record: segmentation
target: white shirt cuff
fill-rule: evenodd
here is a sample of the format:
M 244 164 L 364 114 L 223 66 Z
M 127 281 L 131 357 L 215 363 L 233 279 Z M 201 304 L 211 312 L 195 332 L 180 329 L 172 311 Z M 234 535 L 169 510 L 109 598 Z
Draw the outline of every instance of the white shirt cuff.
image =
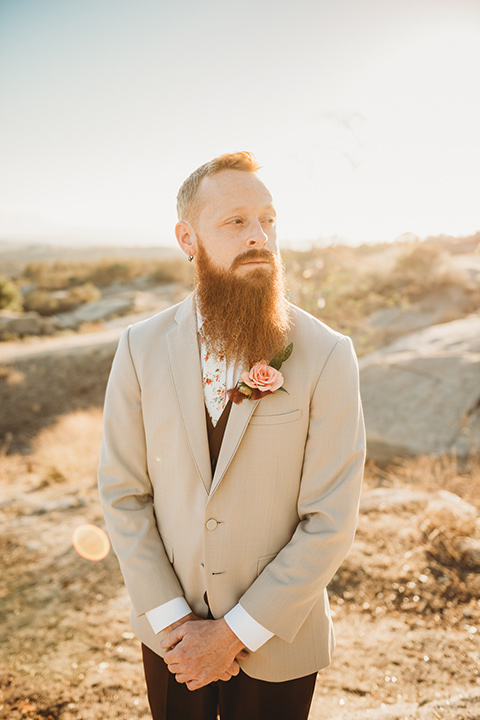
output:
M 155 608 L 146 612 L 145 614 L 155 634 L 156 634 L 191 612 L 191 609 L 183 596 L 179 596 Z
M 223 617 L 230 628 L 241 641 L 247 649 L 253 652 L 257 650 L 275 634 L 260 624 L 239 604 L 238 604 Z

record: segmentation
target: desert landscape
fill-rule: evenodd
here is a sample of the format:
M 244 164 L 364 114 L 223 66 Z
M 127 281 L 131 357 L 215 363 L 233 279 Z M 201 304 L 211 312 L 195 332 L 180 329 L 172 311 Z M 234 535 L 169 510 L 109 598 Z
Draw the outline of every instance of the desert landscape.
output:
M 369 448 L 356 540 L 348 556 L 328 587 L 338 641 L 332 665 L 319 673 L 310 720 L 480 720 L 480 253 L 479 235 L 467 238 L 442 237 L 355 248 L 338 245 L 284 253 L 291 300 L 353 339 L 359 357 Z M 139 645 L 128 625 L 130 605 L 114 553 L 99 562 L 86 561 L 73 550 L 72 534 L 79 525 L 90 522 L 104 528 L 96 486 L 104 391 L 116 344 L 123 328 L 182 299 L 191 290 L 192 268 L 175 252 L 93 249 L 76 250 L 0 243 L 0 498 L 2 569 L 0 580 L 0 718 L 11 720 L 148 720 Z

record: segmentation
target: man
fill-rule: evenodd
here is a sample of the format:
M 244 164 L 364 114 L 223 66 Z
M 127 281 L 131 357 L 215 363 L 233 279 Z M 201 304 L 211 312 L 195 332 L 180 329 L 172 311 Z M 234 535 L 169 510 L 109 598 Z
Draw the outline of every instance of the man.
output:
M 127 329 L 120 341 L 107 389 L 99 485 L 107 525 L 133 605 L 132 625 L 141 640 L 150 707 L 155 720 L 215 720 L 218 710 L 221 720 L 300 720 L 308 716 L 317 671 L 329 663 L 334 642 L 326 586 L 347 553 L 354 535 L 365 448 L 356 359 L 350 341 L 286 301 L 283 271 L 276 242 L 276 217 L 271 195 L 257 175 L 258 165 L 248 152 L 221 156 L 195 170 L 179 190 L 176 236 L 182 250 L 195 265 L 195 292 L 182 303 Z

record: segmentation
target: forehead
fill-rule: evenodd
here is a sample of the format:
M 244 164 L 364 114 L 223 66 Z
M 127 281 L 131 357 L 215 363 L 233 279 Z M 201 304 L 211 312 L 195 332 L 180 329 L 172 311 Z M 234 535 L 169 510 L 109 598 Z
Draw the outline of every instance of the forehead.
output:
M 226 169 L 202 179 L 198 192 L 198 200 L 201 215 L 204 211 L 216 214 L 230 210 L 243 208 L 248 209 L 256 209 L 273 208 L 273 200 L 270 192 L 258 176 L 250 172 Z

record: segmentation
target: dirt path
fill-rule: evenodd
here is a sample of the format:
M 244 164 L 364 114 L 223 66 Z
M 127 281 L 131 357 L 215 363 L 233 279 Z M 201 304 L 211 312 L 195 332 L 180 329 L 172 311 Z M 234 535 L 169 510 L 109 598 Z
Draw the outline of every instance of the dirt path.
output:
M 0 364 L 9 364 L 33 357 L 64 352 L 71 352 L 77 349 L 102 346 L 116 345 L 124 328 L 130 323 L 128 321 L 120 325 L 94 332 L 61 335 L 53 337 L 43 337 L 33 338 L 19 342 L 0 342 Z

